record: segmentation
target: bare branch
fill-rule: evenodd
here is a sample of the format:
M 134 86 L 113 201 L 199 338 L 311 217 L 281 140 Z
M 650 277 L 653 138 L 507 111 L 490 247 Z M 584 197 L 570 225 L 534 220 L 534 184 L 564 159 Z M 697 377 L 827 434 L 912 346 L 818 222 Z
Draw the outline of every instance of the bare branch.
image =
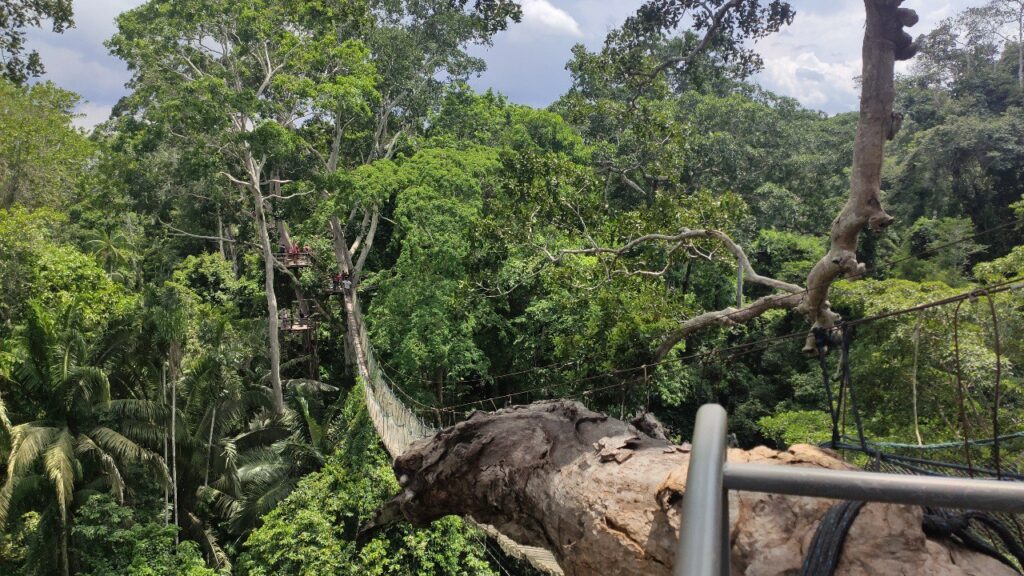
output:
M 225 171 L 221 171 L 220 174 L 226 177 L 233 183 L 243 187 L 249 188 L 251 185 L 251 183 L 239 179 L 235 177 L 229 173 Z
M 617 258 L 626 255 L 631 251 L 641 245 L 654 242 L 681 244 L 689 240 L 698 239 L 708 239 L 720 241 L 728 251 L 736 258 L 738 265 L 742 267 L 746 281 L 793 294 L 801 294 L 805 292 L 802 287 L 758 274 L 753 268 L 744 250 L 726 234 L 720 231 L 708 229 L 696 230 L 683 229 L 680 233 L 674 235 L 658 234 L 649 234 L 638 237 L 617 248 L 613 248 L 596 246 L 591 248 L 560 250 L 557 255 L 552 255 L 547 249 L 543 250 L 551 263 L 558 264 L 568 255 L 594 255 L 607 254 Z M 675 251 L 679 245 L 669 252 Z
M 312 194 L 316 191 L 306 191 L 304 192 L 298 192 L 291 194 L 285 195 L 275 194 L 271 194 L 264 197 L 267 200 L 273 199 L 286 200 L 292 199 L 294 198 L 307 196 Z

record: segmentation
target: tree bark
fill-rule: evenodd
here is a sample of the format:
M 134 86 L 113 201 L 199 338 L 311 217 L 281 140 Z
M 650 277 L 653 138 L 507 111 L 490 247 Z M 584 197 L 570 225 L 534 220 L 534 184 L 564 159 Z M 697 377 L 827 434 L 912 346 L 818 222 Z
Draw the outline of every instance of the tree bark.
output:
M 813 324 L 813 329 L 831 329 L 841 317 L 828 307 L 827 299 L 830 286 L 840 275 L 859 278 L 865 271 L 864 265 L 858 262 L 856 252 L 859 234 L 866 227 L 876 233 L 884 230 L 894 219 L 883 210 L 880 197 L 881 175 L 885 142 L 894 137 L 903 117 L 893 114 L 894 90 L 894 62 L 911 58 L 916 50 L 909 35 L 903 31 L 903 26 L 913 26 L 918 18 L 915 11 L 899 8 L 903 0 L 864 0 L 867 17 L 862 51 L 863 63 L 860 114 L 854 149 L 849 198 L 842 211 L 832 223 L 830 250 L 814 267 L 808 275 L 806 285 L 807 294 L 799 308 Z M 807 336 L 805 352 L 816 352 L 814 330 Z
M 266 216 L 264 209 L 264 199 L 259 190 L 257 182 L 249 186 L 255 207 L 254 218 L 259 236 L 265 271 L 265 290 L 268 309 L 268 331 L 270 354 L 270 375 L 273 397 L 273 404 L 276 414 L 282 414 L 284 410 L 283 390 L 280 371 L 281 355 L 278 310 L 275 288 L 275 270 L 274 265 L 275 255 L 269 234 Z
M 214 426 L 216 419 L 217 407 L 215 403 L 212 409 L 211 421 L 209 430 L 205 468 L 204 481 L 204 488 L 208 487 L 209 483 L 209 475 L 212 457 L 212 443 L 214 431 Z
M 923 445 L 923 438 L 920 430 L 918 410 L 918 379 L 919 351 L 920 339 L 923 321 L 923 316 L 919 314 L 917 320 L 913 333 L 913 360 L 911 380 L 912 394 L 912 411 L 914 430 L 918 445 Z
M 643 574 L 669 576 L 678 540 L 679 503 L 684 494 L 689 448 L 646 436 L 629 424 L 590 411 L 577 402 L 551 401 L 484 414 L 477 411 L 468 420 L 416 444 L 394 462 L 403 491 L 383 507 L 366 531 L 405 519 L 420 527 L 449 514 L 469 516 L 478 523 L 489 524 L 520 543 L 550 549 L 567 576 L 585 575 L 620 576 Z M 1014 572 L 994 560 L 943 541 L 930 540 L 922 533 L 920 508 L 883 504 L 867 504 L 849 533 L 836 574 L 1008 575 Z M 798 573 L 816 526 L 834 501 L 774 495 L 731 492 L 730 497 L 730 526 L 733 573 L 751 576 L 780 576 Z M 749 451 L 729 450 L 729 461 L 844 469 L 850 467 L 829 453 L 810 446 L 796 446 L 786 453 L 760 448 Z
M 164 482 L 164 500 L 163 517 L 165 526 L 169 524 L 170 520 L 170 497 L 169 486 L 166 480 Z M 166 365 L 161 365 L 161 390 L 162 408 L 167 408 L 166 371 Z M 169 461 L 169 447 L 167 427 L 162 428 L 163 444 L 163 460 L 165 464 Z
M 357 317 L 358 312 L 357 289 L 354 274 L 354 268 L 342 225 L 338 216 L 332 215 L 330 223 L 336 262 L 339 273 L 348 274 L 352 281 L 351 287 L 343 294 L 343 306 L 345 311 L 347 328 L 346 333 L 349 344 L 356 359 L 359 375 L 366 383 L 370 382 L 367 357 L 362 341 L 362 335 Z
M 175 546 L 179 543 L 178 527 L 180 527 L 178 513 L 178 488 L 176 458 L 177 451 L 176 438 L 176 384 L 177 380 L 172 370 L 171 387 L 171 405 L 170 440 L 172 472 L 172 491 L 173 519 L 175 526 Z
M 222 259 L 227 260 L 227 255 L 225 250 L 224 233 L 223 221 L 220 208 L 218 206 L 217 213 L 217 223 L 218 249 Z

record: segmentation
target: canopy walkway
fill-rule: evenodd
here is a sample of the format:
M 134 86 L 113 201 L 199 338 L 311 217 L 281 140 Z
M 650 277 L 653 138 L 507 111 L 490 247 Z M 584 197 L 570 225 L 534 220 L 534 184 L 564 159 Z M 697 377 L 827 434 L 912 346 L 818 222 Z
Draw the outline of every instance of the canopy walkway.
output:
M 860 452 L 868 456 L 867 470 L 905 476 L 961 478 L 969 482 L 979 479 L 1002 480 L 1007 487 L 1024 480 L 1024 473 L 1018 468 L 999 463 L 999 444 L 1023 443 L 1024 431 L 1002 436 L 994 435 L 992 439 L 970 441 L 970 447 L 959 441 L 925 446 L 870 441 L 866 439 L 855 402 L 849 367 L 850 327 L 870 321 L 958 302 L 976 296 L 979 290 L 962 295 L 847 323 L 839 327 L 842 337 L 838 394 L 832 395 L 832 379 L 825 363 L 826 350 L 820 351 L 823 382 L 829 401 L 829 412 L 832 417 L 833 440 L 823 446 L 842 451 Z M 356 329 L 363 353 L 366 402 L 374 427 L 391 456 L 398 457 L 417 441 L 432 437 L 439 429 L 420 418 L 409 404 L 437 413 L 438 408 L 421 404 L 390 381 L 378 363 L 359 307 L 355 306 Z M 1024 559 L 1024 521 L 1015 506 L 1013 511 L 990 510 L 988 514 L 970 513 L 959 515 L 941 508 L 926 508 L 926 514 L 939 518 L 946 527 L 957 524 L 952 533 L 968 546 L 997 558 L 1018 570 Z M 563 574 L 552 553 L 542 548 L 519 545 L 492 526 L 473 523 L 493 538 L 509 556 L 525 561 L 546 574 Z M 848 399 L 857 427 L 857 439 L 846 437 L 840 429 L 840 414 L 844 409 L 843 399 Z M 994 449 L 994 461 L 972 464 L 970 453 L 973 448 Z M 1020 287 L 1018 278 L 981 292 L 986 295 Z M 960 449 L 965 449 L 966 464 L 957 457 Z M 819 347 L 825 348 L 826 337 L 819 334 Z M 906 486 L 913 486 L 915 481 L 905 482 Z
M 357 329 L 367 365 L 368 381 L 364 382 L 367 409 L 371 420 L 387 451 L 394 458 L 405 452 L 414 442 L 433 436 L 439 430 L 421 419 L 396 395 L 394 387 L 380 368 L 368 337 L 366 327 L 360 311 L 356 306 Z M 493 526 L 479 524 L 469 519 L 471 523 L 493 539 L 508 556 L 527 562 L 539 571 L 547 574 L 561 576 L 563 572 L 551 552 L 542 548 L 521 545 L 503 534 Z

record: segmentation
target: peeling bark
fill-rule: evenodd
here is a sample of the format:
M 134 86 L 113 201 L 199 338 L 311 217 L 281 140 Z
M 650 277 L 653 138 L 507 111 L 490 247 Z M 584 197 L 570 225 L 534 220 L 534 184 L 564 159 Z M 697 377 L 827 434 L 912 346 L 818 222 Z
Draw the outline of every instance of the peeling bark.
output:
M 806 284 L 807 294 L 799 309 L 813 325 L 805 343 L 804 352 L 816 353 L 814 329 L 832 329 L 840 318 L 826 303 L 830 286 L 841 274 L 851 278 L 863 276 L 866 268 L 856 259 L 858 236 L 865 227 L 878 234 L 890 225 L 894 219 L 882 208 L 880 195 L 881 175 L 885 142 L 893 138 L 902 121 L 902 116 L 893 113 L 894 97 L 894 62 L 912 58 L 916 50 L 909 35 L 903 31 L 903 26 L 913 26 L 919 18 L 913 10 L 898 8 L 903 0 L 865 0 L 866 22 L 862 53 L 863 63 L 860 115 L 854 148 L 849 198 L 843 209 L 833 222 L 830 235 L 830 250 L 814 267 L 808 275 Z
M 468 420 L 416 444 L 396 460 L 395 469 L 403 491 L 384 506 L 367 530 L 405 519 L 420 527 L 451 514 L 470 516 L 475 522 L 492 525 L 521 544 L 551 549 L 566 575 L 622 576 L 639 574 L 670 575 L 678 538 L 679 504 L 685 490 L 689 449 L 644 435 L 631 425 L 591 411 L 577 402 L 551 401 L 489 413 L 475 412 Z M 1014 573 L 997 561 L 947 542 L 928 539 L 922 531 L 920 508 L 868 503 L 851 529 L 836 574 L 1007 575 Z M 754 576 L 797 574 L 819 521 L 835 501 L 735 492 L 729 494 L 733 573 Z M 836 468 L 849 467 L 828 452 L 809 446 L 798 446 L 785 453 L 762 448 L 729 451 L 729 461 Z

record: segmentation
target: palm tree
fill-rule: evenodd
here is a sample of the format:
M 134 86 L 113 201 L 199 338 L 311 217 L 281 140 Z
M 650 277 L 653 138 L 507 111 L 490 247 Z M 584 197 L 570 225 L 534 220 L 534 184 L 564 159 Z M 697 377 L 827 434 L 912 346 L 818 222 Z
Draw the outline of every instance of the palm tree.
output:
M 152 351 L 138 355 L 155 357 L 169 365 L 166 406 L 175 405 L 175 434 L 167 453 L 174 480 L 172 490 L 183 535 L 200 543 L 211 566 L 228 569 L 227 557 L 220 546 L 223 539 L 243 536 L 259 523 L 259 518 L 289 494 L 301 476 L 320 468 L 331 447 L 324 430 L 338 409 L 324 406 L 325 393 L 337 393 L 335 388 L 311 380 L 294 380 L 286 382 L 286 409 L 279 414 L 274 408 L 272 393 L 259 358 L 263 348 L 246 341 L 252 328 L 231 313 L 207 307 L 184 288 L 170 283 L 147 294 L 146 334 Z M 159 450 L 160 439 L 150 445 Z
M 87 231 L 84 240 L 85 249 L 96 258 L 111 279 L 132 286 L 141 286 L 143 280 L 140 265 L 144 253 L 143 239 L 137 215 L 129 213 L 124 215 L 122 221 L 115 227 Z
M 223 453 L 228 456 L 223 476 L 212 486 L 212 490 L 219 490 L 217 502 L 233 534 L 244 535 L 259 525 L 260 517 L 269 512 L 293 490 L 299 478 L 321 468 L 333 447 L 326 430 L 340 410 L 340 403 L 325 407 L 321 400 L 322 393 L 337 393 L 337 388 L 312 380 L 286 380 L 286 410 L 280 417 L 269 414 L 251 419 L 247 430 L 233 437 L 223 439 Z
M 54 319 L 38 305 L 32 304 L 18 339 L 18 359 L 10 378 L 0 378 L 9 398 L 18 398 L 9 412 L 12 423 L 9 427 L 10 446 L 6 456 L 6 469 L 0 489 L 0 526 L 32 509 L 38 510 L 46 522 L 40 522 L 40 529 L 49 528 L 56 537 L 56 560 L 62 574 L 69 575 L 68 540 L 73 502 L 77 495 L 107 489 L 120 502 L 125 494 L 124 465 L 132 461 L 149 464 L 162 480 L 166 478 L 166 468 L 159 457 L 122 432 L 127 428 L 137 432 L 151 428 L 153 422 L 166 416 L 157 404 L 141 399 L 112 399 L 106 365 L 126 337 L 125 327 L 114 327 L 93 340 L 83 331 L 82 315 L 76 307 L 70 307 Z

